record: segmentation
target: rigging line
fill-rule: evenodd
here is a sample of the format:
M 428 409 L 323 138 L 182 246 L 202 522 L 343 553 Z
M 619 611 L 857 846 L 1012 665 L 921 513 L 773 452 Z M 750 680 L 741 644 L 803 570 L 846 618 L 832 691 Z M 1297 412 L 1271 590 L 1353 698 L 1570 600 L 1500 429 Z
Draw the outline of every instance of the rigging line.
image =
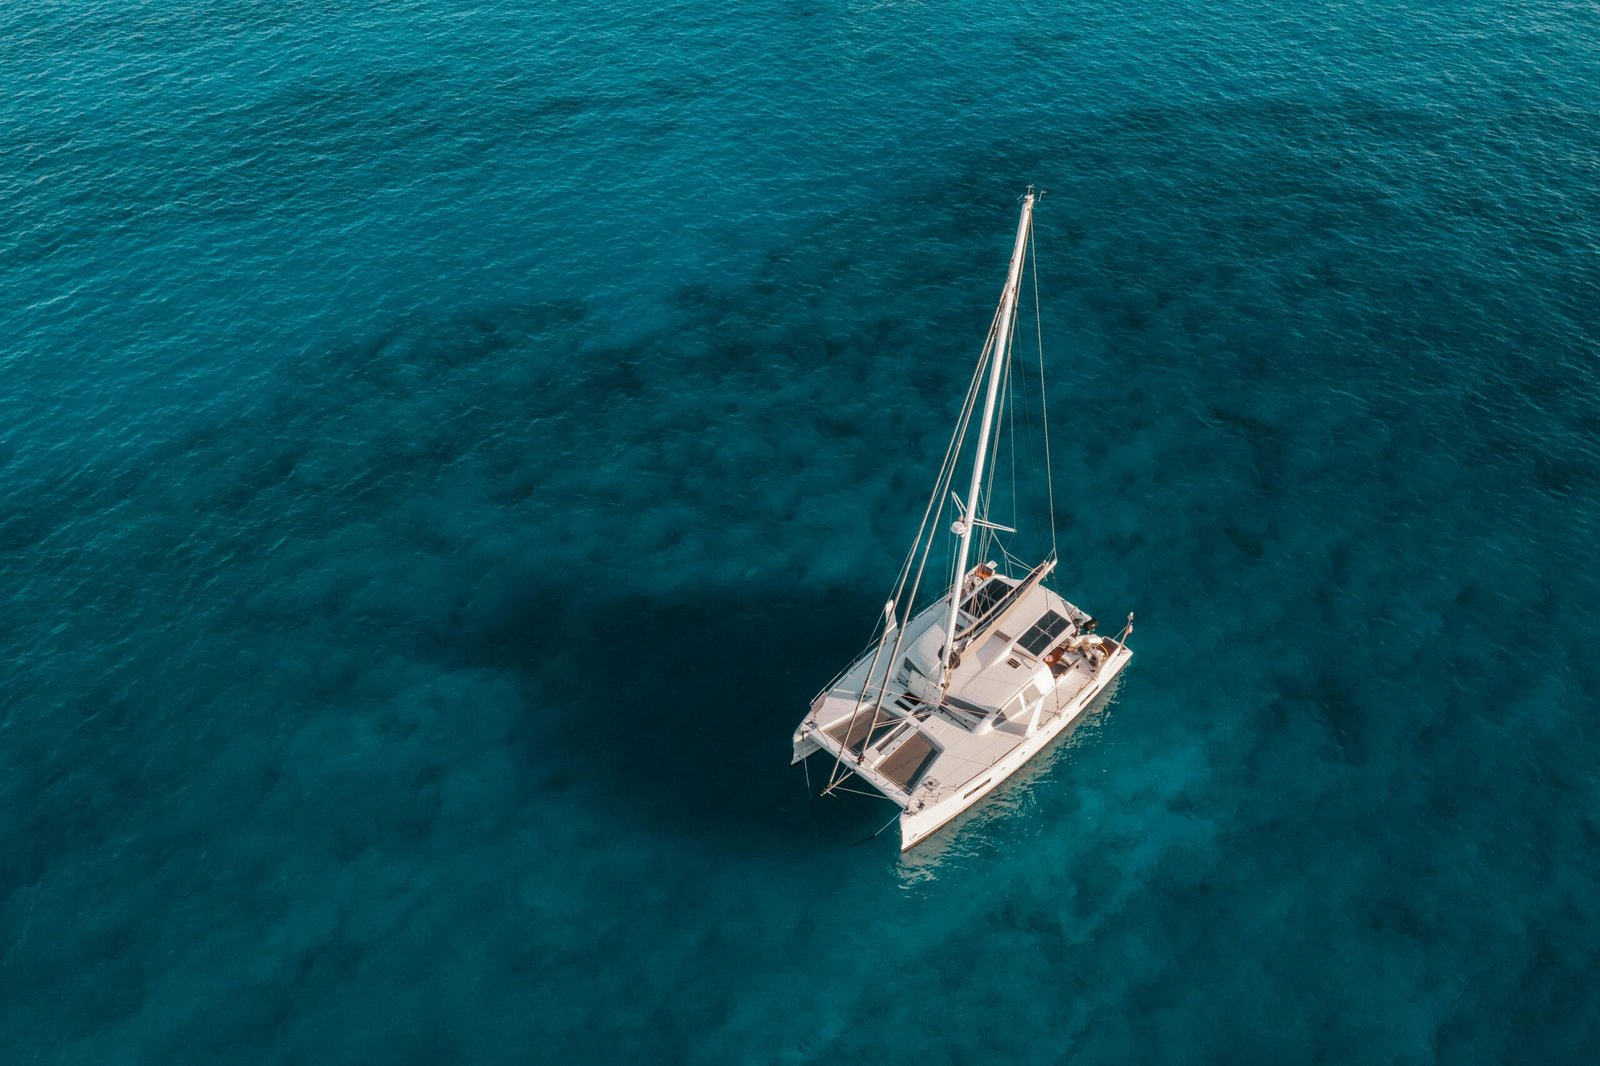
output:
M 1015 528 L 1021 528 L 1021 524 L 1018 520 L 1019 514 L 1016 487 L 1016 455 L 1015 440 L 1016 412 L 1014 408 L 1011 414 L 1010 430 L 1012 441 L 1012 494 L 1013 512 L 1011 526 Z M 1017 304 L 1013 304 L 1012 328 L 1010 332 L 1007 369 L 1008 383 L 1014 383 L 1012 377 L 1016 364 L 1014 356 L 1016 329 Z M 1022 409 L 1024 419 L 1026 419 L 1026 407 L 1025 402 Z M 1032 240 L 1032 231 L 1030 225 L 1028 240 Z
M 937 527 L 929 528 L 930 516 L 943 511 L 943 501 L 950 491 L 959 462 L 961 446 L 975 410 L 989 348 L 992 344 L 997 324 L 992 324 L 990 333 L 972 379 L 957 426 L 954 432 L 916 539 L 907 558 L 907 566 L 896 589 L 897 595 L 904 593 L 907 579 L 911 579 L 911 594 L 899 602 L 903 608 L 906 621 L 910 621 L 932 546 L 937 538 Z M 916 558 L 919 545 L 921 549 L 921 559 L 916 564 L 914 578 L 910 572 L 910 566 Z M 905 628 L 902 624 L 900 631 L 902 639 Z M 896 655 L 900 645 L 897 638 Z
M 917 549 L 928 530 L 928 524 L 944 494 L 944 487 L 952 480 L 955 468 L 958 448 L 973 410 L 981 377 L 981 361 L 979 371 L 975 373 L 957 423 L 956 429 L 939 470 L 934 492 L 931 496 L 912 546 L 897 578 L 894 593 L 897 599 L 904 589 L 917 555 Z
M 954 432 L 921 525 L 897 581 L 894 602 L 899 603 L 923 534 L 928 533 L 921 564 L 917 568 L 910 599 L 912 603 L 904 608 L 908 622 L 936 533 L 928 528 L 929 517 L 943 509 L 938 506 L 954 476 L 959 460 L 961 447 L 974 410 L 984 371 L 989 359 L 996 357 L 995 343 L 1002 320 L 1004 301 L 1003 297 L 991 320 L 991 326 L 973 376 L 958 424 Z M 897 624 L 894 645 L 885 668 L 884 681 L 873 704 L 872 728 L 876 728 L 879 713 L 887 694 L 888 682 L 905 636 L 905 627 Z M 863 687 L 872 682 L 888 636 L 886 631 L 874 649 Z M 839 773 L 844 767 L 845 745 L 841 745 L 830 773 L 830 787 L 837 783 Z M 851 713 L 846 736 L 853 727 L 865 701 L 858 697 Z M 953 604 L 961 593 L 960 585 L 964 575 L 953 575 L 950 594 Z M 975 517 L 977 502 L 975 498 L 970 502 L 968 519 Z M 1014 300 L 1009 323 L 1014 325 L 1017 309 Z
M 1026 395 L 1030 391 L 1027 372 L 1021 363 L 1020 355 L 1014 352 L 1014 357 L 1017 361 L 1019 374 L 1022 378 L 1024 399 L 1022 406 L 1022 416 L 1025 428 L 1025 444 L 1029 449 L 1026 466 L 1030 478 L 1036 477 L 1039 455 L 1032 450 L 1037 441 L 1032 432 L 1032 414 L 1031 399 Z M 1046 505 L 1034 494 L 1030 493 L 1031 514 L 1029 519 L 1042 529 L 1047 517 L 1041 513 Z M 1018 312 L 1020 317 L 1020 298 Z
M 929 527 L 930 517 L 943 509 L 938 506 L 953 479 L 959 462 L 960 450 L 976 404 L 988 356 L 992 350 L 1000 321 L 1000 311 L 997 307 L 959 417 L 916 538 L 904 563 L 896 584 L 894 600 L 898 608 L 903 604 L 907 623 L 910 619 L 928 554 L 937 535 Z M 894 644 L 885 667 L 884 681 L 873 704 L 873 730 L 886 693 L 888 680 L 903 643 L 906 626 L 897 624 Z M 925 533 L 927 538 L 912 586 L 910 602 L 904 602 L 901 597 Z M 863 688 L 872 682 L 887 636 L 886 632 L 879 640 L 869 664 Z M 841 779 L 840 771 L 850 772 L 844 766 L 844 745 L 840 746 L 830 773 L 830 789 Z M 866 701 L 858 699 L 846 728 L 847 736 Z
M 1002 442 L 1006 434 L 1014 434 L 1014 409 L 1001 409 L 1000 422 L 994 435 L 994 444 L 990 461 L 990 480 L 985 497 L 984 516 L 986 520 L 993 512 L 992 500 L 995 484 L 995 475 L 1000 468 L 998 460 Z M 1010 391 L 1014 384 L 1013 369 L 1010 350 L 1006 354 L 1006 361 L 1003 382 L 1009 397 Z M 986 528 L 985 545 L 992 549 L 998 541 L 999 532 L 991 528 Z M 1015 527 L 1014 521 L 1010 524 Z
M 892 798 L 880 793 L 873 792 L 871 793 L 855 789 L 848 788 L 840 785 L 835 787 L 830 791 L 839 792 L 843 792 L 863 796 L 870 799 L 885 800 L 892 803 L 896 802 Z M 897 810 L 896 818 L 900 817 Z
M 997 329 L 999 316 L 998 308 L 964 399 L 957 423 L 940 468 L 935 490 L 931 495 L 916 537 L 897 578 L 895 590 L 897 595 L 903 590 L 917 553 L 917 548 L 928 529 L 929 518 L 936 513 L 944 495 L 943 485 L 951 481 L 959 462 L 959 451 L 972 415 L 980 389 L 987 355 Z
M 996 446 L 1004 434 L 997 432 L 992 434 L 990 449 L 984 460 L 989 472 L 972 505 L 967 520 L 972 524 L 975 531 L 976 558 L 981 562 L 986 558 L 991 532 L 986 526 L 978 525 L 979 521 L 986 520 L 990 512 L 993 478 L 993 469 L 997 453 Z M 996 414 L 997 422 L 1003 419 L 1003 405 Z M 1002 369 L 1001 388 L 1004 388 L 1005 373 Z M 952 563 L 952 573 L 956 561 L 953 552 Z
M 928 536 L 912 585 L 911 602 L 904 605 L 906 620 L 910 620 L 914 602 L 936 533 L 928 529 L 929 518 L 943 508 L 937 506 L 943 497 L 959 463 L 960 448 L 971 420 L 984 370 L 990 358 L 1005 358 L 1006 363 L 1003 369 L 1009 380 L 1011 350 L 1014 343 L 1014 328 L 1010 330 L 1005 352 L 998 352 L 995 342 L 1002 319 L 1004 303 L 1003 297 L 991 321 L 991 327 L 968 390 L 958 424 L 954 432 L 921 525 L 896 582 L 896 606 L 905 602 L 901 598 L 924 533 Z M 885 666 L 883 684 L 871 686 L 888 637 L 887 631 L 878 641 L 868 666 L 862 689 L 878 687 L 868 737 L 876 730 L 894 663 L 905 637 L 905 626 L 897 624 L 893 649 Z M 841 744 L 830 777 L 830 789 L 839 784 L 841 769 L 846 776 L 851 771 L 844 765 L 845 745 Z M 955 565 L 952 559 L 951 602 L 960 596 L 963 574 L 954 574 Z M 846 733 L 847 737 L 867 700 L 858 697 L 852 710 Z M 975 518 L 978 502 L 975 498 L 969 505 L 968 522 Z M 984 503 L 986 510 L 992 493 L 992 466 Z M 1019 309 L 1013 300 L 1009 325 L 1014 327 Z M 883 624 L 894 618 L 892 612 Z M 993 446 L 998 450 L 998 438 Z
M 1016 425 L 1016 385 L 1008 370 L 1008 384 L 1010 388 L 1008 393 L 1011 482 L 1011 500 L 1013 509 L 1010 524 L 1013 528 L 1020 529 L 1018 496 L 1017 495 L 1017 468 Z M 1020 379 L 1023 383 L 1023 409 L 1026 410 L 1026 375 L 1019 375 Z
M 833 792 L 844 792 L 859 795 L 871 799 L 885 800 L 892 803 L 896 803 L 894 799 L 880 792 L 866 792 L 858 789 L 846 788 L 842 781 L 848 780 L 848 775 L 839 782 L 824 789 L 821 795 L 827 795 Z M 853 769 L 850 773 L 854 773 Z
M 874 839 L 896 821 L 900 818 L 902 812 L 897 811 L 896 815 L 894 816 L 878 830 L 870 836 L 858 842 L 856 846 L 867 843 Z
M 1024 475 L 1031 487 L 1035 482 L 1038 464 L 1038 454 L 1034 450 L 1037 441 L 1032 432 L 1032 408 L 1030 370 L 1022 363 L 1021 355 L 1014 350 L 1013 355 L 1021 385 L 1020 390 L 1019 408 L 1024 431 L 1022 447 L 1027 449 L 1028 454 L 1019 458 L 1024 470 Z M 1045 517 L 1040 513 L 1043 509 L 1043 501 L 1038 499 L 1036 493 L 1029 492 L 1030 511 L 1028 521 L 1042 528 Z M 1018 521 L 1011 523 L 1020 528 L 1022 508 L 1020 498 L 1017 504 Z M 1032 233 L 1030 233 L 1030 249 L 1032 245 Z M 1020 318 L 1020 296 L 1018 313 Z
M 986 521 L 992 512 L 992 497 L 1000 447 L 1005 434 L 999 430 L 1006 425 L 1007 409 L 1003 405 L 998 414 L 999 425 L 992 435 L 990 453 L 986 460 L 988 474 L 983 493 L 982 515 Z M 1008 350 L 998 356 L 1003 359 L 1001 388 L 1009 394 L 1012 366 L 1008 340 Z M 987 527 L 980 527 L 981 531 L 979 542 L 980 558 L 985 557 L 995 541 L 995 531 Z
M 984 348 L 974 375 L 972 386 L 962 420 L 952 441 L 952 454 L 948 470 L 944 472 L 944 480 L 936 488 L 936 493 L 947 493 L 953 481 L 956 468 L 959 463 L 960 446 L 970 425 L 971 416 L 975 410 L 979 386 L 991 355 L 1000 320 L 999 308 L 997 307 Z M 928 539 L 924 544 L 922 559 L 912 586 L 910 601 L 915 602 L 936 535 L 930 531 Z M 949 569 L 954 571 L 954 546 Z
M 991 435 L 990 451 L 985 458 L 987 476 L 981 493 L 982 499 L 981 513 L 986 520 L 992 512 L 992 497 L 1001 441 L 1006 436 L 1003 428 L 1015 424 L 1007 422 L 1012 386 L 1012 351 L 1014 347 L 1017 307 L 1014 301 L 1011 315 L 1006 350 L 995 355 L 1002 360 L 1000 387 L 1007 397 L 1007 404 L 1001 406 L 995 432 Z M 995 531 L 981 526 L 978 544 L 980 557 L 986 557 L 996 538 Z M 979 512 L 978 504 L 974 502 L 971 518 L 976 518 Z
M 929 526 L 930 519 L 938 510 L 948 485 L 952 480 L 959 457 L 959 447 L 969 423 L 981 382 L 983 359 L 973 376 L 959 416 L 957 424 L 939 471 L 934 490 L 930 497 L 914 541 L 898 576 L 894 591 L 897 602 L 913 569 L 918 549 L 925 535 L 930 535 Z
M 993 435 L 990 455 L 988 459 L 988 480 L 985 486 L 983 512 L 986 519 L 990 512 L 995 472 L 998 467 L 998 452 L 1003 434 L 997 431 Z M 1011 376 L 1013 363 L 1012 356 L 1015 338 L 1015 326 L 1018 307 L 1014 301 L 1006 351 L 1002 356 L 1004 360 L 1002 386 L 1009 390 L 1012 381 Z M 985 552 L 996 542 L 997 532 L 985 527 L 979 542 L 980 548 Z M 1015 486 L 1013 481 L 1013 498 L 1015 498 Z M 1005 418 L 1004 408 L 1000 417 Z
M 923 544 L 923 562 L 917 570 L 919 585 L 922 569 L 926 566 L 927 552 L 937 535 L 927 527 L 931 516 L 942 511 L 942 504 L 959 465 L 960 449 L 976 406 L 988 354 L 998 327 L 998 309 L 978 362 L 954 432 L 921 525 L 897 585 L 896 593 L 904 591 L 905 583 L 910 574 L 910 565 L 915 559 L 919 544 Z M 925 533 L 929 539 L 925 545 L 922 540 Z M 914 585 L 912 601 L 916 598 Z M 909 619 L 910 604 L 906 612 Z
M 891 614 L 875 623 L 874 630 L 880 625 L 886 625 L 890 619 L 896 620 L 896 638 L 885 671 L 884 684 L 876 685 L 872 683 L 889 634 L 885 631 L 877 640 L 862 683 L 862 691 L 858 695 L 846 728 L 848 734 L 872 690 L 876 689 L 877 695 L 874 704 L 874 720 L 885 696 L 888 678 L 903 641 L 905 627 Z M 927 530 L 929 517 L 943 487 L 949 483 L 954 467 L 948 447 L 946 457 L 940 468 L 939 479 L 919 527 L 918 533 L 897 577 L 891 601 L 899 611 L 906 581 L 916 560 L 917 548 Z M 973 384 L 969 386 L 969 396 L 964 404 L 963 417 L 958 420 L 958 431 L 952 442 L 959 439 L 960 427 L 965 424 L 976 390 L 976 385 L 979 375 L 975 374 Z M 837 754 L 829 775 L 829 789 L 840 780 L 844 753 L 842 749 Z M 912 611 L 908 604 L 904 612 L 906 622 L 910 622 Z M 849 771 L 846 767 L 843 774 L 848 775 Z M 924 552 L 923 566 L 927 560 Z
M 920 541 L 921 557 L 917 563 L 909 594 L 903 601 L 906 623 L 899 626 L 891 656 L 891 663 L 898 659 L 915 607 L 921 584 L 937 535 L 936 529 L 929 529 L 926 540 Z M 935 487 L 935 499 L 941 499 L 950 491 L 959 457 L 959 442 L 964 436 L 976 397 L 975 388 L 963 419 L 958 427 L 958 434 L 952 441 L 953 457 L 948 465 L 941 472 L 941 478 Z M 980 378 L 983 364 L 980 360 L 979 374 L 974 375 L 975 384 Z M 915 556 L 918 545 L 914 543 L 911 555 Z M 930 513 L 933 513 L 933 500 L 930 500 Z M 938 509 L 938 514 L 943 512 L 942 504 Z
M 1041 414 L 1047 477 L 1047 485 L 1052 555 L 1059 559 L 1056 528 L 1056 514 L 1053 491 L 1053 470 L 1050 453 L 1048 425 L 1048 419 L 1040 302 L 1039 298 L 1036 255 L 1036 242 L 1030 239 L 1029 251 L 1035 301 L 1036 332 L 1041 392 Z

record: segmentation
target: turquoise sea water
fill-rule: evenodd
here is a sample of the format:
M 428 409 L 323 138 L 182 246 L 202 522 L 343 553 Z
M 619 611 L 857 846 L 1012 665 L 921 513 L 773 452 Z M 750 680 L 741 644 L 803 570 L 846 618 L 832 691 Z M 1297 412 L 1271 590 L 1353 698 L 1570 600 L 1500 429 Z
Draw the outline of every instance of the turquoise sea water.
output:
M 1600 11 L 1571 2 L 740 3 L 597 4 L 98 2 L 0 8 L 0 753 L 0 1034 L 6 1062 L 1569 1062 L 1600 1046 L 1600 607 Z M 996 298 L 1022 187 L 1046 187 L 1036 226 L 1068 595 L 1105 618 L 1138 610 L 1137 657 L 1116 698 L 1035 768 L 929 847 L 897 856 L 884 803 L 808 800 L 787 739 L 810 696 L 865 640 L 915 522 Z

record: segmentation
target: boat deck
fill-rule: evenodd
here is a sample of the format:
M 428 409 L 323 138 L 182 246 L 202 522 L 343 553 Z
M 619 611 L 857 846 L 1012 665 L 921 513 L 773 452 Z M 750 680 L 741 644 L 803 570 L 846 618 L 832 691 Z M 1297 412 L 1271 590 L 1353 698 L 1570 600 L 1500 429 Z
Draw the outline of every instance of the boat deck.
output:
M 928 767 L 929 774 L 913 785 L 922 785 L 925 797 L 931 801 L 961 789 L 1002 761 L 1029 738 L 1028 726 L 1031 714 L 1025 711 L 1010 718 L 997 718 L 988 733 L 976 733 L 953 717 L 945 714 L 932 714 L 923 724 L 924 732 L 942 749 Z M 1061 679 L 1053 694 L 1046 696 L 1035 731 L 1046 729 L 1074 700 L 1082 691 L 1092 685 L 1094 676 L 1078 667 Z
M 972 623 L 973 633 L 945 691 L 931 681 L 930 657 L 936 658 L 944 636 L 937 623 L 949 605 L 934 604 L 913 619 L 899 638 L 863 655 L 819 697 L 797 736 L 797 751 L 809 735 L 817 746 L 834 753 L 845 767 L 908 809 L 940 804 L 956 793 L 986 788 L 985 775 L 1026 745 L 1056 732 L 1063 717 L 1075 716 L 1086 702 L 1083 697 L 1100 687 L 1102 665 L 1122 649 L 1116 642 L 1094 638 L 1094 649 L 1084 644 L 1074 619 L 1088 619 L 1054 592 L 1017 582 L 1002 615 L 985 626 Z

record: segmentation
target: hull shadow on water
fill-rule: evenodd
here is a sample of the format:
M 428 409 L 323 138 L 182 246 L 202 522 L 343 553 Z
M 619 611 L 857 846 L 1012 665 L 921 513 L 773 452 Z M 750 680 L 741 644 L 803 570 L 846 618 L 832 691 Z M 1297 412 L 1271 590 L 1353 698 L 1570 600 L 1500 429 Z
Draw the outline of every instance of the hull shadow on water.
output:
M 550 787 L 578 789 L 589 807 L 612 808 L 618 820 L 718 846 L 718 838 L 737 840 L 732 849 L 792 848 L 796 834 L 810 834 L 814 818 L 835 820 L 807 801 L 802 768 L 790 766 L 790 736 L 813 695 L 867 642 L 877 599 L 856 588 L 800 589 L 706 584 L 677 599 L 611 595 L 564 603 L 533 597 L 509 604 L 465 646 L 469 663 L 520 678 L 528 698 L 513 743 L 527 772 Z M 842 806 L 864 824 L 887 817 L 889 804 L 863 801 Z M 861 630 L 853 634 L 836 623 L 838 619 L 861 620 Z M 840 838 L 848 845 L 861 837 L 860 826 Z

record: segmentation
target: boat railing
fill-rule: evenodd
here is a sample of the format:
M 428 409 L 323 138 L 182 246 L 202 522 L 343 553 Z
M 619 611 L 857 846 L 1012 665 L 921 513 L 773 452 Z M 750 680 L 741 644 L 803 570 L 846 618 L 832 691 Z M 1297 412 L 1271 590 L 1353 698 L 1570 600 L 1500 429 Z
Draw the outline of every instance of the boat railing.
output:
M 860 653 L 849 661 L 848 665 L 844 668 L 819 690 L 810 703 L 814 706 L 819 698 L 835 688 L 848 675 L 859 666 L 870 659 L 894 634 L 896 630 L 889 630 L 868 643 Z M 942 601 L 936 600 L 912 614 L 909 625 L 939 606 Z

